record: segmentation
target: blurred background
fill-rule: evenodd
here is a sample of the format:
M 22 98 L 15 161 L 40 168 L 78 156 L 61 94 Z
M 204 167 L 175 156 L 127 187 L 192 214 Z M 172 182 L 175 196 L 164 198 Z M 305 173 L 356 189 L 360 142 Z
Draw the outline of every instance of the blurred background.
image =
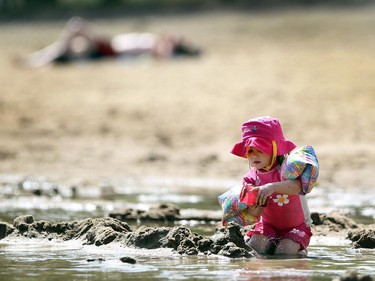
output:
M 82 0 L 75 1 L 69 0 L 52 0 L 46 1 L 40 0 L 36 0 L 32 2 L 25 0 L 1 0 L 0 3 L 3 16 L 25 16 L 50 17 L 54 18 L 55 14 L 64 15 L 68 15 L 75 12 L 86 13 L 95 13 L 103 16 L 109 12 L 121 13 L 138 12 L 159 12 L 174 11 L 185 12 L 189 10 L 193 11 L 216 8 L 221 9 L 225 8 L 234 9 L 260 9 L 300 7 L 333 6 L 354 6 L 372 4 L 374 0 L 288 0 L 284 1 L 274 0 L 162 0 L 158 1 L 152 0 Z
M 375 155 L 375 0 L 369 0 L 113 0 L 0 0 L 0 221 L 11 223 L 20 215 L 32 215 L 35 220 L 59 221 L 103 217 L 124 212 L 146 210 L 160 203 L 175 203 L 181 210 L 181 216 L 195 219 L 175 222 L 205 235 L 212 235 L 222 213 L 216 197 L 235 184 L 239 184 L 248 169 L 248 162 L 228 153 L 240 138 L 242 123 L 251 118 L 267 115 L 279 118 L 283 126 L 285 136 L 300 146 L 310 144 L 315 148 L 320 164 L 320 182 L 308 196 L 310 211 L 322 213 L 339 210 L 361 223 L 373 224 L 375 217 L 374 187 Z M 258 262 L 208 259 L 169 256 L 165 259 L 155 256 L 139 259 L 139 264 L 131 267 L 111 263 L 116 255 L 134 255 L 122 247 L 111 248 L 95 247 L 92 252 L 63 243 L 45 245 L 21 239 L 11 247 L 0 245 L 0 262 L 2 279 L 30 280 L 31 275 L 39 280 L 59 280 L 68 276 L 93 280 L 128 279 L 162 279 L 178 277 L 199 279 L 248 278 L 284 278 L 283 268 L 287 268 L 287 275 L 295 280 L 329 280 L 349 269 L 368 274 L 373 272 L 374 256 L 371 250 L 350 249 L 341 236 L 318 236 L 309 251 L 309 259 L 262 259 Z M 200 56 L 159 59 L 149 55 L 105 58 L 98 60 L 78 60 L 63 64 L 49 64 L 35 68 L 25 67 L 24 59 L 58 40 L 70 19 L 75 16 L 82 17 L 94 25 L 97 32 L 108 38 L 124 33 L 178 34 L 203 51 Z M 156 222 L 131 221 L 132 228 L 141 224 L 165 226 L 165 220 Z M 96 262 L 87 265 L 88 258 L 99 257 L 100 267 Z M 214 221 L 201 221 L 202 215 Z
M 79 178 L 94 182 L 99 178 L 168 178 L 241 179 L 247 168 L 247 162 L 228 153 L 233 144 L 239 140 L 241 124 L 249 118 L 266 115 L 277 117 L 283 123 L 285 135 L 299 145 L 310 144 L 314 146 L 321 162 L 321 184 L 350 187 L 373 187 L 372 174 L 375 168 L 374 125 L 375 23 L 375 1 L 307 1 L 299 0 L 289 1 L 163 0 L 159 1 L 147 0 L 52 0 L 48 1 L 0 0 L 0 175 L 44 176 L 63 181 Z M 34 69 L 23 67 L 18 60 L 56 41 L 68 20 L 74 16 L 80 16 L 94 23 L 102 33 L 111 36 L 125 32 L 178 33 L 204 51 L 198 58 L 180 58 L 162 61 L 143 56 L 136 59 L 119 59 L 46 66 Z

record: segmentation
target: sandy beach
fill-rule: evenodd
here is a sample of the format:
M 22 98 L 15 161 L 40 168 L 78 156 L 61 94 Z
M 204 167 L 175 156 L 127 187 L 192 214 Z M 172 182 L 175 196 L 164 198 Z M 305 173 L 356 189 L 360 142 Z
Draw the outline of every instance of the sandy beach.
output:
M 300 145 L 309 144 L 315 148 L 321 165 L 320 185 L 353 188 L 375 188 L 372 176 L 375 169 L 375 151 L 372 147 L 375 140 L 374 84 L 375 64 L 374 7 L 352 9 L 321 9 L 249 12 L 245 13 L 225 12 L 200 13 L 175 16 L 154 16 L 94 20 L 109 35 L 132 31 L 169 31 L 181 34 L 205 50 L 199 59 L 180 59 L 168 61 L 157 61 L 147 58 L 131 61 L 108 61 L 31 69 L 22 68 L 13 61 L 16 56 L 28 54 L 53 42 L 58 36 L 65 22 L 3 23 L 0 32 L 2 40 L 0 56 L 0 174 L 6 175 L 45 176 L 62 182 L 78 178 L 93 182 L 100 178 L 148 177 L 241 179 L 247 168 L 247 162 L 228 153 L 232 146 L 240 137 L 240 125 L 249 118 L 267 115 L 279 118 L 283 124 L 285 136 Z

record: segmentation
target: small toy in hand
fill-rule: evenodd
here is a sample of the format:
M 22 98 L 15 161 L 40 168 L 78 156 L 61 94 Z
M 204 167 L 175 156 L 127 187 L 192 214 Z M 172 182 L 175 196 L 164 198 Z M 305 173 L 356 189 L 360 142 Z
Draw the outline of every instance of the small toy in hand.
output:
M 240 197 L 240 202 L 244 203 L 249 206 L 256 206 L 259 204 L 256 204 L 256 200 L 259 189 L 254 186 L 253 185 L 244 183 L 243 186 Z M 264 207 L 268 204 L 266 202 L 264 205 L 259 205 L 263 207 Z

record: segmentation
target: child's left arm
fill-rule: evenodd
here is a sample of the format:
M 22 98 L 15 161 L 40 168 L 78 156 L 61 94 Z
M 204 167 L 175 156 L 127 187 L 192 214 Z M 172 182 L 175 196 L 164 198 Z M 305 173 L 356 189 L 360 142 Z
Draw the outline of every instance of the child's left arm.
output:
M 277 193 L 291 195 L 297 194 L 301 192 L 302 191 L 302 187 L 301 182 L 298 178 L 293 180 L 285 180 L 285 181 L 269 183 L 258 187 L 259 189 L 256 200 L 256 203 L 260 205 L 265 205 L 267 201 L 267 198 L 273 193 Z

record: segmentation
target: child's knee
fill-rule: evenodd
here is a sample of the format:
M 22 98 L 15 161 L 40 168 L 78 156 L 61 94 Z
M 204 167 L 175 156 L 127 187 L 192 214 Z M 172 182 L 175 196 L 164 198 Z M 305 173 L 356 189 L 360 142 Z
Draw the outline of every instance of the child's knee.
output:
M 271 244 L 269 240 L 266 236 L 258 234 L 253 234 L 251 238 L 245 242 L 259 254 L 267 254 L 271 246 Z
M 276 247 L 275 252 L 275 254 L 286 255 L 293 255 L 298 253 L 301 248 L 300 244 L 290 239 L 284 239 L 280 241 Z

